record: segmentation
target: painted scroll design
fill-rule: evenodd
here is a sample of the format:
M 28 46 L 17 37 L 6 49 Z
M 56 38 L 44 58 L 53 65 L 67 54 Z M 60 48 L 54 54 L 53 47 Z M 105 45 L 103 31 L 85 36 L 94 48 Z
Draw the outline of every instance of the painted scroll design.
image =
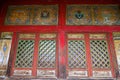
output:
M 4 77 L 6 75 L 8 63 L 9 56 L 11 47 L 11 40 L 3 39 L 1 40 L 0 41 L 0 78 L 1 76 Z
M 9 6 L 5 21 L 5 25 L 57 25 L 58 23 L 58 9 L 57 5 L 35 5 L 31 6 L 27 5 L 22 5 L 20 6 Z

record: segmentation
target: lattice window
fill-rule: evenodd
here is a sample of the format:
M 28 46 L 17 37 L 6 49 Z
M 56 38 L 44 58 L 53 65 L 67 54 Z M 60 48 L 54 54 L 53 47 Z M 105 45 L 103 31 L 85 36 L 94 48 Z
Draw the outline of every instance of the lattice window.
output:
M 110 68 L 109 54 L 108 51 L 107 45 L 107 41 L 105 40 L 91 40 L 90 43 L 90 47 L 92 59 L 92 64 L 93 68 Z
M 39 45 L 39 52 L 38 65 L 39 68 L 55 68 L 55 62 L 56 48 L 56 41 L 54 40 L 40 40 Z
M 86 55 L 85 48 L 85 44 L 83 40 L 69 40 L 68 43 L 68 58 L 69 68 L 86 68 Z
M 17 53 L 16 60 L 15 67 L 20 68 L 27 68 L 32 67 L 33 54 L 34 50 L 34 40 L 19 40 L 18 44 Z

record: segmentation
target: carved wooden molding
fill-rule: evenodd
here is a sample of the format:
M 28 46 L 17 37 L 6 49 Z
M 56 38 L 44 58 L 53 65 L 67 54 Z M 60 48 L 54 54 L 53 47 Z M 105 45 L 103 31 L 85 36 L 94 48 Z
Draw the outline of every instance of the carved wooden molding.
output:
M 68 74 L 68 76 L 76 76 L 83 77 L 87 77 L 88 75 L 87 71 L 69 71 Z
M 93 71 L 93 77 L 112 77 L 112 75 L 111 71 Z
M 37 70 L 37 76 L 42 77 L 55 77 L 55 70 Z
M 12 75 L 17 76 L 31 76 L 32 75 L 32 71 L 30 70 L 14 70 L 14 74 Z

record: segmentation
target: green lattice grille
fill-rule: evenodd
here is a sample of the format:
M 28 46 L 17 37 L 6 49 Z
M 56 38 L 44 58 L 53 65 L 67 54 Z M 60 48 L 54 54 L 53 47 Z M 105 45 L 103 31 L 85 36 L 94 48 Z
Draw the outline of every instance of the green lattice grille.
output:
M 90 42 L 90 46 L 91 50 L 90 48 L 91 52 L 92 60 L 92 64 L 93 68 L 110 68 L 109 54 L 108 51 L 107 45 L 107 41 L 103 40 L 91 40 Z
M 17 49 L 17 53 L 15 65 L 17 68 L 27 68 L 32 67 L 33 56 L 34 48 L 34 40 L 19 40 Z
M 86 68 L 86 55 L 85 48 L 85 44 L 83 40 L 69 40 L 68 43 L 68 60 L 69 68 Z
M 40 40 L 39 45 L 39 52 L 38 65 L 39 68 L 55 68 L 55 62 L 56 48 L 56 41 L 54 40 Z

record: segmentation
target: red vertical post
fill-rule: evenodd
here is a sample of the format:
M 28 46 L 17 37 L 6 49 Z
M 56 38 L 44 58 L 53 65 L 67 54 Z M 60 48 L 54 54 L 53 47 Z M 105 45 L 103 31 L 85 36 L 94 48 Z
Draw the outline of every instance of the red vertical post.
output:
M 65 16 L 66 14 L 66 8 L 65 4 L 61 3 L 63 4 L 59 4 L 59 25 L 63 25 L 59 27 L 64 27 L 66 18 Z
M 92 62 L 90 51 L 90 43 L 89 34 L 86 33 L 85 36 L 85 41 L 86 51 L 86 55 L 87 65 L 88 73 L 88 77 L 92 77 L 92 64 L 91 60 Z
M 65 32 L 64 31 L 60 31 L 59 34 L 58 39 L 59 37 L 59 78 L 63 78 L 62 79 L 66 78 L 66 52 L 65 39 Z
M 108 39 L 107 37 L 109 43 L 107 44 L 109 44 L 109 48 L 110 58 L 111 67 L 112 75 L 115 79 L 116 76 L 116 73 L 118 69 L 117 63 L 116 60 L 117 62 L 117 57 L 116 56 L 114 44 L 113 33 L 111 31 L 108 35 Z
M 34 49 L 33 60 L 33 64 L 32 71 L 32 75 L 35 76 L 37 75 L 37 68 L 38 56 L 38 52 L 39 40 L 39 33 L 37 33 L 35 39 Z
M 15 44 L 16 44 L 18 37 L 17 38 L 17 33 L 13 33 L 12 39 L 12 43 L 10 56 L 9 62 L 10 68 L 10 76 L 12 76 L 14 72 L 14 67 L 16 66 L 14 66 L 16 58 L 16 50 L 17 48 Z

